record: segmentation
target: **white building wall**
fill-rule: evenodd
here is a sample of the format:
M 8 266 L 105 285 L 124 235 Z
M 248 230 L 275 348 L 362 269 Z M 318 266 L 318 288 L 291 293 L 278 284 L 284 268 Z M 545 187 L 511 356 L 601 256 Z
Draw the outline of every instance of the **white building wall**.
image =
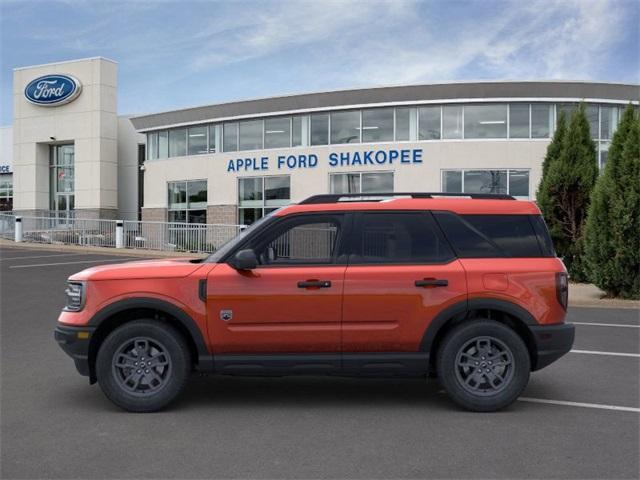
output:
M 493 169 L 502 168 L 530 170 L 530 196 L 533 200 L 540 179 L 542 162 L 550 139 L 537 140 L 505 140 L 409 142 L 399 142 L 391 144 L 359 144 L 351 146 L 332 146 L 292 148 L 190 156 L 147 161 L 145 165 L 145 208 L 167 208 L 167 182 L 180 180 L 203 179 L 208 180 L 208 205 L 234 205 L 238 203 L 238 177 L 247 176 L 291 175 L 291 202 L 297 202 L 313 194 L 329 193 L 329 174 L 353 171 L 394 171 L 394 191 L 441 191 L 441 171 L 445 169 Z M 399 149 L 422 150 L 422 163 L 401 164 L 397 159 L 393 165 L 383 165 L 329 166 L 329 153 L 395 150 Z M 315 168 L 277 169 L 277 156 L 282 155 L 302 155 L 316 154 L 318 158 L 318 164 Z M 262 171 L 227 172 L 228 161 L 233 159 L 257 157 L 258 163 L 261 156 L 269 157 L 269 169 Z
M 138 151 L 139 145 L 145 143 L 145 135 L 138 133 L 133 126 L 129 116 L 120 116 L 118 119 L 118 147 L 117 151 L 118 161 L 118 218 L 125 220 L 138 220 L 138 177 L 139 173 L 138 158 Z
M 49 149 L 52 144 L 75 143 L 75 210 L 89 210 L 103 215 L 109 212 L 115 213 L 118 206 L 117 145 L 117 63 L 103 58 L 86 59 L 24 68 L 14 70 L 13 86 L 14 108 L 13 140 L 14 154 L 14 182 L 15 186 L 14 209 L 19 211 L 48 210 L 49 206 Z M 78 98 L 64 105 L 44 107 L 29 103 L 24 96 L 24 89 L 31 80 L 47 74 L 67 74 L 76 77 L 82 84 L 82 91 Z

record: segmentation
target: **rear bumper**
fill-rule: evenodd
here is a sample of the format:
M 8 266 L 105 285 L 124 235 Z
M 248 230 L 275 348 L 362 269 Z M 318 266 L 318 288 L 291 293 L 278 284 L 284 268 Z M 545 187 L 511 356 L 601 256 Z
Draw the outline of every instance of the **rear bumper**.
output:
M 530 326 L 530 329 L 533 335 L 537 354 L 537 359 L 532 369 L 534 371 L 545 367 L 557 360 L 570 351 L 573 345 L 575 334 L 575 326 L 571 323 L 564 323 L 556 325 Z
M 54 338 L 64 352 L 70 356 L 74 360 L 75 366 L 79 373 L 84 376 L 90 376 L 89 359 L 88 359 L 90 339 L 95 329 L 90 327 L 74 327 L 59 325 L 54 329 Z

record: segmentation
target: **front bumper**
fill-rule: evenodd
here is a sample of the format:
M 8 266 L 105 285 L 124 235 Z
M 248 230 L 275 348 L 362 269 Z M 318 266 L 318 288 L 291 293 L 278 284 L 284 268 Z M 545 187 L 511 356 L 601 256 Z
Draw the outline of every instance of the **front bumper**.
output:
M 90 376 L 89 358 L 89 346 L 91 337 L 95 329 L 91 327 L 77 327 L 58 325 L 54 331 L 54 337 L 56 341 L 60 346 L 64 352 L 68 354 L 74 361 L 76 368 L 81 375 L 86 376 Z
M 531 331 L 534 339 L 537 357 L 533 370 L 538 370 L 547 366 L 557 360 L 570 351 L 573 345 L 575 334 L 575 326 L 571 323 L 564 323 L 562 324 L 552 325 L 530 326 Z

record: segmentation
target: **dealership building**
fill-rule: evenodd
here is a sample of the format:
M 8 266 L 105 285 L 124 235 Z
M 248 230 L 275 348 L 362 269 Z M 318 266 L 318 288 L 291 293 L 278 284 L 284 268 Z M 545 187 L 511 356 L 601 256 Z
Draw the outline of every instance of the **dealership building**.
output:
M 54 210 L 88 218 L 113 218 L 200 223 L 248 224 L 274 209 L 319 193 L 421 192 L 504 193 L 523 199 L 534 199 L 544 156 L 560 112 L 573 110 L 584 101 L 601 168 L 606 163 L 609 144 L 623 109 L 630 103 L 638 105 L 640 86 L 580 81 L 485 81 L 384 87 L 312 93 L 224 103 L 142 115 L 117 115 L 117 63 L 101 57 L 15 69 L 13 86 L 14 114 L 13 126 L 0 130 L 0 207 L 24 214 L 40 214 Z

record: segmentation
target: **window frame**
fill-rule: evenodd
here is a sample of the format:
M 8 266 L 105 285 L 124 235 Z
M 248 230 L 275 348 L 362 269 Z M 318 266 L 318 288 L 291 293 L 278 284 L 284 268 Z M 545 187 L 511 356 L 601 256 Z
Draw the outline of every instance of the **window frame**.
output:
M 472 168 L 447 168 L 441 169 L 440 182 L 440 191 L 447 193 L 459 193 L 462 195 L 474 192 L 465 192 L 465 172 L 474 171 L 491 171 L 493 170 L 506 172 L 506 182 L 507 190 L 506 195 L 511 195 L 511 172 L 516 171 L 527 171 L 529 174 L 529 195 L 525 197 L 520 195 L 514 197 L 517 199 L 530 200 L 532 196 L 531 179 L 531 168 L 487 168 L 476 167 Z M 445 172 L 461 172 L 461 192 L 445 192 L 444 186 L 445 186 Z
M 261 210 L 261 216 L 254 221 L 257 221 L 267 215 L 266 209 L 272 211 L 287 205 L 291 204 L 291 175 L 285 175 L 275 175 L 253 176 L 243 176 L 237 177 L 236 186 L 237 212 L 237 219 L 240 224 L 240 212 L 242 209 Z M 287 203 L 282 203 L 282 205 L 266 204 L 265 192 L 266 178 L 285 177 L 289 180 L 289 199 L 283 199 L 283 202 L 287 200 Z M 246 179 L 261 179 L 261 196 L 260 205 L 244 205 L 243 207 L 240 197 L 240 183 Z
M 374 170 L 370 171 L 357 171 L 335 172 L 330 172 L 328 175 L 328 189 L 329 193 L 338 195 L 343 194 L 348 194 L 352 193 L 361 194 L 367 194 L 378 193 L 376 192 L 363 192 L 362 187 L 363 175 L 372 174 L 391 174 L 392 182 L 392 191 L 395 191 L 395 170 Z M 340 175 L 358 175 L 358 192 L 352 192 L 342 193 L 334 192 L 332 186 L 332 177 Z M 382 193 L 390 193 L 388 192 L 379 192 Z

